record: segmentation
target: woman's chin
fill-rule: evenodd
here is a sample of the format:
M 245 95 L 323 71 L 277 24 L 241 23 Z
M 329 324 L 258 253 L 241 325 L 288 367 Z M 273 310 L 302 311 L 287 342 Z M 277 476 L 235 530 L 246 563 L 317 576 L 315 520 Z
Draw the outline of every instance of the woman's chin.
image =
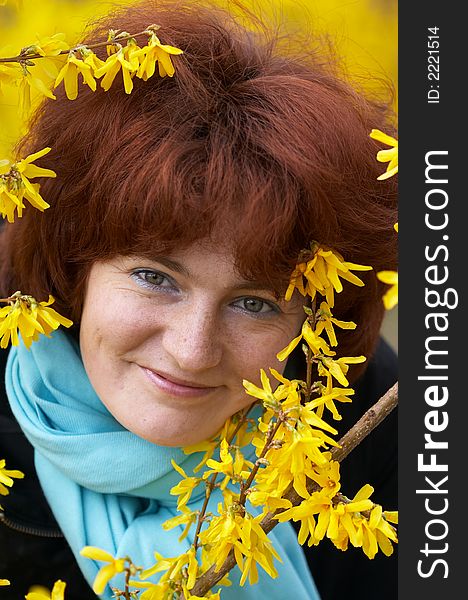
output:
M 191 429 L 187 431 L 176 428 L 166 427 L 162 428 L 158 428 L 158 431 L 138 430 L 133 429 L 133 433 L 139 437 L 153 444 L 164 447 L 185 447 L 194 445 L 205 441 L 215 435 L 218 430 L 208 430 L 205 432 L 199 428 Z

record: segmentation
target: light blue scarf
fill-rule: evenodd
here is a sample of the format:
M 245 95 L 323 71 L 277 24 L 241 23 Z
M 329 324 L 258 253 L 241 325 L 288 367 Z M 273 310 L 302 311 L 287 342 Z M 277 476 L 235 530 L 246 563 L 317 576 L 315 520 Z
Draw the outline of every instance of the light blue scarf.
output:
M 177 498 L 168 492 L 181 479 L 169 462 L 173 459 L 191 476 L 201 454 L 186 456 L 180 448 L 160 447 L 146 441 L 123 428 L 112 416 L 98 398 L 88 379 L 81 360 L 78 344 L 67 334 L 58 330 L 49 338 L 43 337 L 28 350 L 21 344 L 10 351 L 6 374 L 6 387 L 12 410 L 26 436 L 35 449 L 35 463 L 38 476 L 45 495 L 87 581 L 92 584 L 99 569 L 103 564 L 81 557 L 79 551 L 86 545 L 101 547 L 116 557 L 131 556 L 135 564 L 148 567 L 154 563 L 154 550 L 167 557 L 174 557 L 186 551 L 194 540 L 189 536 L 182 542 L 177 541 L 182 529 L 164 530 L 161 523 L 178 514 L 176 508 Z M 280 576 L 274 580 L 259 567 L 259 584 L 239 586 L 240 573 L 237 567 L 231 572 L 232 586 L 222 589 L 222 600 L 283 600 L 292 594 L 296 600 L 320 600 L 292 526 L 286 523 L 277 526 L 269 535 L 283 562 L 275 562 Z M 201 508 L 203 496 L 202 492 L 192 497 L 190 508 L 196 510 Z M 211 500 L 215 507 L 221 499 L 220 492 L 216 490 Z M 123 588 L 123 579 L 118 576 L 111 581 L 112 585 Z M 110 600 L 113 593 L 108 585 L 101 599 Z

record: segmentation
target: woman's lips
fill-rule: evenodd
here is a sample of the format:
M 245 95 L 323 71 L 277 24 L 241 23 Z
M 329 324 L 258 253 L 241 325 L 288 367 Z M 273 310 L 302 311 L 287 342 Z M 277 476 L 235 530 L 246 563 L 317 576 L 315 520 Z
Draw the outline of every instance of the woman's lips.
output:
M 161 390 L 169 395 L 183 397 L 195 397 L 204 396 L 210 393 L 218 387 L 216 386 L 202 386 L 176 379 L 172 379 L 169 375 L 156 372 L 146 367 L 141 367 L 150 381 L 154 384 Z

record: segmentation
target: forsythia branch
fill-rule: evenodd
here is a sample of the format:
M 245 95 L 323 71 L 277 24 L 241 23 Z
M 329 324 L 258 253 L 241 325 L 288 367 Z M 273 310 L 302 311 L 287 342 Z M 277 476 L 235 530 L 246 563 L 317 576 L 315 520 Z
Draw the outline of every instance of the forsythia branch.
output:
M 34 44 L 33 45 L 23 48 L 19 55 L 11 57 L 0 57 L 0 63 L 21 63 L 33 60 L 45 58 L 51 58 L 51 56 L 47 54 L 42 54 L 33 50 Z M 133 38 L 147 34 L 151 31 L 155 31 L 160 27 L 156 25 L 151 25 L 146 30 L 131 34 L 127 34 L 115 38 L 111 41 L 109 40 L 93 44 L 85 47 L 91 50 L 101 47 L 118 44 L 118 43 L 127 41 Z M 61 50 L 54 55 L 57 56 L 66 55 L 72 52 L 78 51 L 82 47 L 82 43 L 77 45 L 63 50 Z
M 361 418 L 339 441 L 340 447 L 330 449 L 334 460 L 341 462 L 355 447 L 361 443 L 365 437 L 387 417 L 398 404 L 398 383 L 395 383 Z
M 385 419 L 398 404 L 398 383 L 396 383 L 372 406 L 350 430 L 339 440 L 339 446 L 331 450 L 334 460 L 341 462 L 356 447 Z M 192 595 L 202 597 L 236 565 L 236 560 L 232 551 L 218 572 L 213 566 L 199 578 L 191 591 Z M 274 513 L 269 513 L 261 522 L 262 529 L 268 534 L 279 522 L 274 518 Z M 291 501 L 293 505 L 297 505 L 304 499 L 292 488 L 283 497 Z M 307 486 L 310 492 L 321 489 L 315 482 L 309 481 Z M 278 509 L 277 513 L 282 511 Z

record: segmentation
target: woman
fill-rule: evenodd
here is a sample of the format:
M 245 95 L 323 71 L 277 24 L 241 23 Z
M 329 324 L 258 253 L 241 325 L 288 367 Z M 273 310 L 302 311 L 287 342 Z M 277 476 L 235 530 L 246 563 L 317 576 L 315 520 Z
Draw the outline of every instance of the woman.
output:
M 0 456 L 27 474 L 4 501 L 1 572 L 12 580 L 11 598 L 24 594 L 32 583 L 52 584 L 58 577 L 67 582 L 67 599 L 95 597 L 89 588 L 98 567 L 78 554 L 85 544 L 100 546 L 116 556 L 130 553 L 137 564 L 151 565 L 154 551 L 173 553 L 179 533 L 163 531 L 160 523 L 177 513 L 168 491 L 179 480 L 169 463 L 172 457 L 190 472 L 198 456 L 185 457 L 179 447 L 199 443 L 216 433 L 227 418 L 251 402 L 241 387 L 243 378 L 258 383 L 260 368 L 285 369 L 275 356 L 302 328 L 304 299 L 296 293 L 288 303 L 283 297 L 299 253 L 315 239 L 356 263 L 371 265 L 376 272 L 396 265 L 396 191 L 394 181 L 380 182 L 375 143 L 368 137 L 372 128 L 388 129 L 386 109 L 365 99 L 335 74 L 335 66 L 319 45 L 296 57 L 281 50 L 280 40 L 256 19 L 255 33 L 215 6 L 163 1 L 144 3 L 109 16 L 86 37 L 88 46 L 102 41 L 110 28 L 137 33 L 156 22 L 162 42 L 181 49 L 174 77 L 135 79 L 131 95 L 119 83 L 106 92 L 82 86 L 73 104 L 58 87 L 55 100 L 41 106 L 20 151 L 53 148 L 40 162 L 59 176 L 41 181 L 41 193 L 51 206 L 43 215 L 31 209 L 2 231 L 0 291 L 3 298 L 18 289 L 42 300 L 53 294 L 57 311 L 74 321 L 74 327 L 34 343 L 29 353 L 23 346 L 10 350 L 6 372 L 8 399 L 2 402 Z M 368 559 L 324 547 L 300 549 L 291 525 L 279 525 L 271 534 L 284 560 L 277 581 L 263 574 L 258 585 L 223 589 L 223 598 L 283 598 L 293 589 L 297 598 L 396 597 L 394 559 Z M 335 316 L 360 325 L 339 335 L 340 356 L 369 356 L 368 366 L 353 366 L 348 377 L 359 392 L 350 410 L 344 410 L 343 431 L 395 381 L 395 358 L 379 341 L 383 290 L 372 272 L 363 274 L 364 287 L 347 286 L 336 298 Z M 350 495 L 367 480 L 376 488 L 375 501 L 395 505 L 396 420 L 393 416 L 349 458 L 342 485 Z M 285 367 L 290 376 L 304 373 L 303 357 L 297 351 Z

